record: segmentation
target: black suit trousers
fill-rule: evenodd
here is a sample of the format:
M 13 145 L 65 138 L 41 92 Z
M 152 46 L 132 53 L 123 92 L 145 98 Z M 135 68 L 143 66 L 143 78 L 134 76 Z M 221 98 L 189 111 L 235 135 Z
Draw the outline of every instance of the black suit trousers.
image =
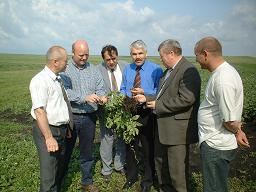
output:
M 126 175 L 127 181 L 136 181 L 138 177 L 139 169 L 142 169 L 143 174 L 141 182 L 141 186 L 151 186 L 153 183 L 153 177 L 155 173 L 154 162 L 154 151 L 153 128 L 154 116 L 151 111 L 152 110 L 146 109 L 141 109 L 143 108 L 139 109 L 138 110 L 138 114 L 140 114 L 141 122 L 143 125 L 140 129 L 139 134 L 131 143 L 126 145 L 126 168 L 127 172 Z

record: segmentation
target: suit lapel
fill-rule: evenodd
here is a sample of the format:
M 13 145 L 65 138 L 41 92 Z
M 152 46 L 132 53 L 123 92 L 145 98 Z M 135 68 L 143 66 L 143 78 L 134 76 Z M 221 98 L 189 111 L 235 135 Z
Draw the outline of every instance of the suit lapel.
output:
M 182 62 L 183 62 L 183 56 L 182 58 L 177 64 L 166 81 L 165 85 L 163 87 L 162 86 L 163 82 L 164 84 L 164 76 L 162 77 L 160 82 L 161 84 L 161 86 L 158 88 L 161 88 L 162 87 L 162 90 L 158 97 L 158 99 L 160 98 L 169 86 L 172 82 L 173 84 L 173 80 L 179 70 L 180 67 Z M 166 72 L 163 74 L 166 74 L 167 70 Z M 160 89 L 159 90 L 160 92 Z
M 111 83 L 108 75 L 108 71 L 105 63 L 103 61 L 102 66 L 102 72 L 103 78 L 106 84 L 107 88 L 110 93 L 111 90 Z

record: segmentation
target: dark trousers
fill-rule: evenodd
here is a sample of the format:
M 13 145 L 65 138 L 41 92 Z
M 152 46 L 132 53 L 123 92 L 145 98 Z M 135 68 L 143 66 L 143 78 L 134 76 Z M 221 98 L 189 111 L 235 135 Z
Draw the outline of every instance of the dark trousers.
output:
M 143 125 L 140 129 L 139 134 L 131 143 L 126 145 L 126 177 L 127 181 L 136 181 L 138 176 L 139 168 L 138 169 L 139 162 L 141 159 L 143 170 L 143 175 L 141 183 L 141 186 L 151 186 L 153 183 L 153 179 L 155 171 L 154 166 L 154 151 L 153 130 L 153 122 L 154 117 L 150 110 L 147 109 L 142 112 L 137 113 L 141 115 L 141 122 Z M 139 149 L 139 145 L 141 142 L 141 150 Z M 138 153 L 141 151 L 143 153 L 142 154 Z
M 65 139 L 67 126 L 65 125 L 57 127 L 53 126 L 50 126 L 51 131 L 53 136 L 56 140 L 57 141 L 59 146 L 59 150 L 55 152 L 48 152 L 47 149 L 46 145 L 45 140 L 35 120 L 33 123 L 33 127 L 32 132 L 34 141 L 38 151 L 40 166 L 40 192 L 58 192 L 60 191 L 62 179 L 61 178 L 62 173 L 64 164 L 64 156 L 66 148 L 65 143 Z
M 180 145 L 164 145 L 160 143 L 158 134 L 158 130 L 156 127 L 155 134 L 155 164 L 158 180 L 160 192 L 185 192 L 189 191 L 188 187 L 189 187 L 188 183 L 189 179 L 189 146 L 188 144 Z
M 93 182 L 92 172 L 92 168 L 94 161 L 92 148 L 93 150 L 93 143 L 95 135 L 96 121 L 97 117 L 95 111 L 94 113 L 82 114 L 81 115 L 77 114 L 73 114 L 74 123 L 74 127 L 72 131 L 71 132 L 72 137 L 69 139 L 67 139 L 67 151 L 65 157 L 65 163 L 64 168 L 65 172 L 63 176 L 67 173 L 68 167 L 72 154 L 72 152 L 76 142 L 77 136 L 79 137 L 80 162 L 81 171 L 82 173 L 81 184 L 84 185 L 92 184 Z

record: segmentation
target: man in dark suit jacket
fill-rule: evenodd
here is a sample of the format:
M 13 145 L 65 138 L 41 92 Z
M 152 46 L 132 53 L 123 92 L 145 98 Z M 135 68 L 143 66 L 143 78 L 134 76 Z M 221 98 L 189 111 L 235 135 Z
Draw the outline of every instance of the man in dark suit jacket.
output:
M 182 55 L 182 49 L 178 41 L 169 39 L 161 43 L 158 49 L 160 56 L 160 58 L 166 68 L 166 71 L 161 79 L 157 95 L 154 101 L 148 101 L 146 105 L 150 108 L 155 110 L 157 117 L 157 123 L 155 135 L 155 164 L 159 183 L 160 191 L 169 192 L 173 191 L 182 192 L 188 191 L 188 178 L 189 156 L 189 144 L 197 142 L 198 140 L 197 113 L 200 100 L 200 92 L 201 80 L 197 69 L 187 60 Z M 141 95 L 136 97 L 141 103 L 147 99 Z
M 106 128 L 104 121 L 104 117 L 102 107 L 100 107 L 98 113 L 99 120 L 100 124 L 100 131 L 101 139 L 100 152 L 102 163 L 102 170 L 101 172 L 106 182 L 109 182 L 111 178 L 112 168 L 111 166 L 112 162 L 112 156 L 113 146 L 115 143 L 114 167 L 114 169 L 124 175 L 125 153 L 125 144 L 122 138 L 115 138 L 116 136 L 111 129 Z M 101 54 L 104 61 L 98 65 L 99 72 L 100 71 L 104 81 L 106 92 L 109 93 L 112 91 L 120 91 L 120 86 L 122 79 L 122 73 L 124 68 L 128 63 L 124 61 L 118 61 L 118 52 L 116 47 L 112 45 L 107 45 L 102 48 Z

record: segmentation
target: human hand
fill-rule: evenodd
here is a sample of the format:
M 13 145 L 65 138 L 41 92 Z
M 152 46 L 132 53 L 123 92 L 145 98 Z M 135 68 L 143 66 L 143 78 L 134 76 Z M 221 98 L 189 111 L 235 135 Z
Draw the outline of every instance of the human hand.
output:
M 242 122 L 238 121 L 226 121 L 228 122 L 223 122 L 224 127 L 229 131 L 235 134 L 242 128 L 243 124 Z
M 106 96 L 100 96 L 100 100 L 99 104 L 102 105 L 106 104 L 108 100 L 108 97 Z
M 236 134 L 236 138 L 238 145 L 242 148 L 249 148 L 250 146 L 247 138 L 245 133 L 244 133 L 240 128 Z
M 137 95 L 136 95 L 133 97 L 137 102 L 142 103 L 146 102 L 146 97 L 144 95 L 140 94 L 139 94 Z
M 45 139 L 47 150 L 49 152 L 55 152 L 59 150 L 59 147 L 57 142 L 54 137 L 50 137 Z
M 144 95 L 144 90 L 141 88 L 134 88 L 130 90 L 132 91 L 131 92 L 133 96 L 134 96 L 139 94 Z
M 153 109 L 155 109 L 155 101 L 148 101 L 146 104 L 147 107 Z
M 85 100 L 86 102 L 95 103 L 99 103 L 101 101 L 100 97 L 95 94 L 92 94 L 87 96 L 86 95 Z

